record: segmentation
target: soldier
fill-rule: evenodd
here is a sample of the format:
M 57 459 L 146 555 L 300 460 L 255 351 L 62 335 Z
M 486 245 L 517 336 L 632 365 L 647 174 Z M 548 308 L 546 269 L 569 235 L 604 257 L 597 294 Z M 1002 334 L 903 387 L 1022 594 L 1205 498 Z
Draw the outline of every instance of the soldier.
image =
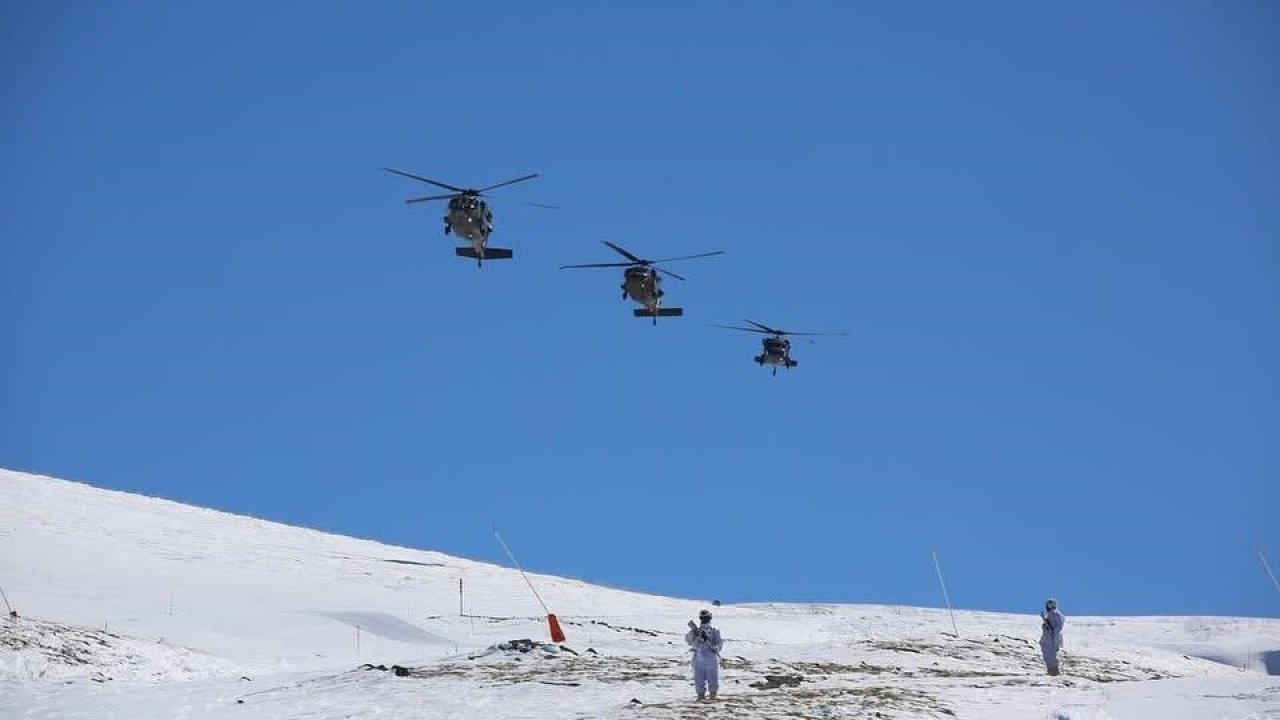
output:
M 1040 614 L 1042 621 L 1042 633 L 1040 644 L 1048 675 L 1055 676 L 1059 675 L 1058 653 L 1063 647 L 1063 630 L 1064 620 L 1063 616 L 1058 610 L 1058 605 L 1055 599 L 1051 598 L 1045 602 L 1045 608 Z
M 686 633 L 685 640 L 693 648 L 692 663 L 697 700 L 716 700 L 719 684 L 718 676 L 720 653 L 723 647 L 723 640 L 719 631 L 711 625 L 712 614 L 704 608 L 699 614 L 700 625 L 696 626 L 690 621 L 690 630 Z

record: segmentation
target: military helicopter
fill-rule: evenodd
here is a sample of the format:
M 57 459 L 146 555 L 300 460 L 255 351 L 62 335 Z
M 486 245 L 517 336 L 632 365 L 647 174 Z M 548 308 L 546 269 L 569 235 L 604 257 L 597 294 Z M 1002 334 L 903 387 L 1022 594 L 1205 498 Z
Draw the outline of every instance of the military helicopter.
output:
M 537 172 L 479 189 L 465 189 L 410 173 L 390 168 L 383 168 L 385 171 L 413 179 L 452 191 L 453 193 L 408 199 L 409 204 L 427 201 L 448 199 L 447 211 L 443 218 L 445 234 L 455 233 L 470 242 L 471 247 L 455 247 L 455 255 L 476 259 L 479 266 L 485 260 L 509 259 L 514 256 L 511 249 L 491 247 L 487 245 L 488 239 L 493 230 L 493 214 L 482 196 L 485 192 L 538 177 Z
M 657 324 L 657 317 L 677 317 L 683 315 L 683 308 L 662 307 L 662 299 L 665 293 L 660 287 L 661 273 L 680 280 L 686 280 L 683 276 L 655 266 L 661 263 L 707 257 L 723 254 L 723 250 L 657 260 L 642 259 L 608 240 L 603 243 L 627 259 L 628 262 L 563 265 L 560 269 L 608 267 L 626 267 L 621 287 L 623 300 L 630 299 L 643 307 L 633 310 L 634 317 L 653 317 L 653 324 Z
M 763 350 L 761 354 L 754 357 L 753 361 L 762 366 L 771 365 L 775 377 L 779 365 L 789 369 L 797 366 L 799 362 L 791 358 L 790 352 L 791 344 L 785 336 L 848 336 L 848 332 L 794 332 L 776 329 L 751 320 L 744 319 L 745 322 L 755 327 L 746 327 L 727 325 L 714 325 L 714 327 L 765 334 L 770 336 L 762 338 Z

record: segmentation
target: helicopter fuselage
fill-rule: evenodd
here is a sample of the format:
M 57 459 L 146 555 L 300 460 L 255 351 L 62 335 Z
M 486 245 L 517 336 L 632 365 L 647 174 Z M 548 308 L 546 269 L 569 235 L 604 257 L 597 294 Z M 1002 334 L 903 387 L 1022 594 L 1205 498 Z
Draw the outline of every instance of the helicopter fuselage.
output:
M 661 307 L 661 299 L 664 294 L 660 286 L 660 278 L 657 271 L 650 267 L 640 266 L 626 268 L 621 287 L 624 299 L 630 299 L 649 310 L 655 310 Z
M 776 372 L 776 367 L 795 367 L 798 363 L 790 358 L 790 341 L 784 338 L 774 337 L 762 338 L 763 349 L 761 354 L 752 359 L 761 366 L 768 365 L 773 366 Z
M 481 251 L 493 229 L 493 214 L 484 201 L 478 198 L 466 196 L 456 196 L 450 199 L 444 220 L 446 234 L 452 232 L 469 241 L 477 252 Z

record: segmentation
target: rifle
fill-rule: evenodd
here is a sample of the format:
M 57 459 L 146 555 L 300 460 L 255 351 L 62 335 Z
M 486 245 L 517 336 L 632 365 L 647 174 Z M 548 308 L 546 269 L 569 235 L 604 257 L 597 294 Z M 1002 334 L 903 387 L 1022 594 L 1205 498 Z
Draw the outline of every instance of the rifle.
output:
M 696 633 L 698 637 L 705 641 L 709 641 L 709 638 L 706 632 L 693 621 L 689 621 L 688 624 L 689 628 Z M 719 663 L 723 663 L 723 658 L 718 651 L 714 651 Z

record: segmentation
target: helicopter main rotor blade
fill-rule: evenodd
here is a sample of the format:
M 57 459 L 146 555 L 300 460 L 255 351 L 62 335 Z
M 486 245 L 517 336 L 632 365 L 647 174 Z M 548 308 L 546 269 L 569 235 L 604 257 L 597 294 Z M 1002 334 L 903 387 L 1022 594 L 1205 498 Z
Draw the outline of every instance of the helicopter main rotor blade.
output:
M 656 271 L 661 273 L 683 281 L 687 280 L 687 278 L 662 268 L 654 267 Z
M 466 190 L 444 183 L 410 173 L 390 168 L 383 168 L 385 171 L 413 179 L 459 193 L 465 193 Z
M 455 196 L 452 194 L 446 194 L 442 195 L 438 195 L 426 197 L 413 198 L 405 201 L 408 204 L 416 203 L 420 202 L 437 200 L 448 199 Z
M 562 208 L 556 205 L 541 203 L 533 202 L 529 202 L 525 205 L 551 210 L 557 210 Z
M 770 334 L 766 331 L 755 328 L 751 328 L 718 324 L 713 324 L 712 327 L 758 333 L 763 334 Z
M 521 177 L 506 181 L 474 191 L 478 194 L 502 187 L 513 184 L 529 180 L 540 176 L 536 173 L 532 173 Z
M 634 263 L 603 263 L 581 264 L 577 264 L 560 266 L 560 269 L 581 268 L 621 267 L 630 267 L 636 264 Z
M 744 319 L 744 321 L 759 328 L 758 332 L 766 332 L 782 336 L 847 336 L 851 333 L 845 332 L 797 332 L 775 329 L 752 320 L 748 319 Z
M 603 243 L 636 264 L 647 265 L 651 263 L 638 257 L 610 241 L 604 240 Z
M 743 321 L 756 327 L 766 332 L 779 335 L 785 335 L 790 333 L 772 328 L 761 323 L 748 319 L 744 319 Z
M 645 261 L 649 264 L 654 264 L 663 263 L 681 260 L 695 259 L 700 258 L 714 256 L 724 254 L 725 251 L 714 251 L 705 253 L 675 257 L 651 261 Z

